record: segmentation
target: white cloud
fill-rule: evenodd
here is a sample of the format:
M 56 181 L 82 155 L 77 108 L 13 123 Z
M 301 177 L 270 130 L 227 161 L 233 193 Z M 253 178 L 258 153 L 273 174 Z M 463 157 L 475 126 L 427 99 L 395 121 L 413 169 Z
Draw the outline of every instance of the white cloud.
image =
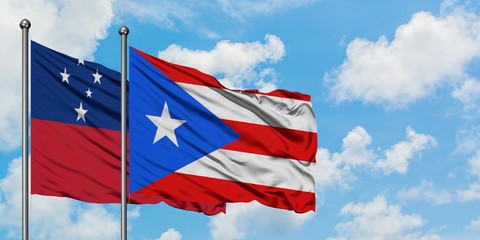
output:
M 0 29 L 2 29 L 2 43 L 0 47 L 0 56 L 4 56 L 0 63 L 2 75 L 0 79 L 0 102 L 4 103 L 0 105 L 0 150 L 10 150 L 20 145 L 21 137 L 20 130 L 21 124 L 21 30 L 18 23 L 24 18 L 28 18 L 32 24 L 30 30 L 31 38 L 59 51 L 81 58 L 91 58 L 98 44 L 98 40 L 105 38 L 113 17 L 112 4 L 113 0 L 90 0 L 82 1 L 68 0 L 64 1 L 48 0 L 1 0 L 0 5 Z
M 281 60 L 285 53 L 285 47 L 281 39 L 274 35 L 265 35 L 265 44 L 259 42 L 233 43 L 227 40 L 218 42 L 214 48 L 210 51 L 187 49 L 175 44 L 170 45 L 167 49 L 159 52 L 158 57 L 176 63 L 196 68 L 206 73 L 217 76 L 222 83 L 228 87 L 242 88 L 246 85 L 255 84 L 262 90 L 271 90 L 275 88 L 276 74 L 273 68 L 262 68 L 261 65 L 275 63 Z
M 331 95 L 336 101 L 360 100 L 366 103 L 380 104 L 392 108 L 405 106 L 434 93 L 437 88 L 448 80 L 463 80 L 466 75 L 466 68 L 473 59 L 480 57 L 480 17 L 473 13 L 468 12 L 459 8 L 444 13 L 440 16 L 435 16 L 427 12 L 419 12 L 414 14 L 408 23 L 402 25 L 397 28 L 393 40 L 388 41 L 386 36 L 382 36 L 375 42 L 360 38 L 356 38 L 348 45 L 346 58 L 341 66 L 325 76 L 325 80 L 331 84 Z
M 21 46 L 19 40 L 21 35 L 18 24 L 22 18 L 27 18 L 31 21 L 32 25 L 30 29 L 32 39 L 40 42 L 67 54 L 82 58 L 92 58 L 93 54 L 98 44 L 98 40 L 104 39 L 107 35 L 107 31 L 113 19 L 113 0 L 89 0 L 83 1 L 67 0 L 63 1 L 47 0 L 37 0 L 33 1 L 27 0 L 7 0 L 2 2 L 0 18 L 2 18 L 2 29 L 8 29 L 9 33 L 16 37 L 9 37 L 10 41 L 17 43 L 9 46 Z M 19 48 L 15 48 L 14 52 L 19 52 Z
M 455 231 L 449 233 L 443 234 L 441 239 L 455 240 L 459 239 L 464 240 L 478 240 L 480 235 L 480 216 L 479 218 L 471 220 L 468 224 L 463 227 L 463 229 L 458 229 Z
M 443 13 L 444 13 L 450 10 L 455 8 L 456 5 L 457 7 L 458 0 L 443 0 L 443 1 L 440 7 L 440 11 Z
M 471 173 L 475 176 L 479 177 L 480 179 L 480 150 L 477 150 L 476 154 L 473 156 L 468 160 L 470 168 L 469 168 Z
M 458 131 L 456 137 L 455 141 L 457 146 L 456 147 L 455 151 L 456 153 L 460 153 L 467 154 L 475 151 L 480 148 L 480 126 L 476 125 L 473 125 L 468 128 L 462 129 Z
M 348 188 L 349 183 L 355 180 L 354 169 L 363 168 L 375 171 L 382 170 L 385 175 L 389 175 L 393 172 L 397 172 L 404 175 L 407 172 L 410 161 L 416 156 L 429 147 L 435 145 L 435 140 L 432 136 L 423 134 L 418 134 L 409 126 L 406 130 L 406 134 L 407 140 L 399 142 L 383 152 L 384 157 L 381 157 L 382 153 L 374 150 L 371 145 L 373 139 L 363 127 L 357 126 L 348 133 L 346 137 L 342 140 L 342 152 L 330 154 L 328 150 L 322 148 L 317 150 L 317 159 L 316 184 L 318 189 L 322 189 L 329 187 L 338 186 L 344 188 Z
M 327 149 L 320 148 L 322 149 L 317 149 L 316 159 L 317 165 L 316 163 L 315 183 L 317 189 L 322 190 L 329 187 L 338 186 L 341 188 L 348 188 L 350 182 L 356 179 L 349 166 L 344 164 L 342 160 L 338 157 L 331 157 Z
M 403 141 L 394 145 L 393 147 L 387 150 L 385 154 L 387 158 L 379 160 L 376 164 L 376 168 L 382 169 L 384 173 L 388 175 L 395 171 L 402 174 L 405 174 L 408 168 L 409 162 L 414 156 L 418 154 L 422 151 L 431 146 L 436 145 L 436 141 L 432 136 L 421 134 L 416 133 L 411 127 L 407 127 L 406 133 L 407 137 L 407 141 Z
M 452 199 L 451 195 L 445 190 L 436 190 L 433 183 L 428 181 L 424 181 L 418 186 L 412 187 L 408 189 L 403 189 L 397 193 L 397 198 L 402 201 L 417 200 L 422 200 L 433 203 L 434 205 L 438 205 L 450 203 Z
M 435 233 L 429 233 L 423 234 L 419 232 L 415 232 L 417 233 L 412 233 L 407 235 L 402 239 L 405 240 L 439 240 L 444 239 L 444 238 Z
M 329 239 L 367 239 L 371 240 L 380 239 L 426 239 L 426 236 L 422 237 L 420 233 L 412 231 L 425 225 L 425 220 L 417 214 L 403 214 L 400 205 L 389 205 L 383 196 L 377 196 L 372 201 L 365 203 L 348 203 L 340 210 L 340 215 L 347 217 L 351 217 L 351 220 L 337 224 L 334 229 L 338 232 L 337 237 Z M 429 234 L 432 238 L 428 239 L 435 239 L 436 235 Z
M 217 0 L 221 5 L 224 11 L 232 17 L 241 21 L 244 21 L 246 17 L 250 17 L 256 15 L 267 15 L 282 11 L 307 5 L 318 1 L 320 0 L 255 0 L 237 1 L 233 0 Z
M 480 217 L 476 219 L 471 221 L 467 226 L 465 226 L 466 233 L 467 232 L 471 232 L 469 233 L 475 232 L 480 234 Z
M 229 204 L 227 207 L 227 214 L 223 215 L 217 215 L 211 218 L 209 225 L 211 234 L 213 240 L 233 240 L 244 239 L 250 235 L 263 234 L 261 233 L 277 234 L 281 234 L 302 228 L 303 224 L 315 216 L 314 212 L 299 214 L 289 211 L 267 207 L 255 202 L 249 203 L 241 203 Z
M 477 150 L 475 154 L 468 160 L 468 171 L 474 176 L 478 178 L 477 182 L 475 182 L 471 183 L 469 187 L 466 189 L 461 190 L 457 190 L 457 196 L 458 200 L 462 202 L 466 202 L 480 200 L 480 150 Z
M 127 231 L 129 231 L 133 228 L 134 224 L 134 220 L 139 218 L 141 214 L 140 213 L 140 206 L 134 206 L 133 209 L 131 208 L 132 206 L 128 207 L 127 208 Z M 128 209 L 129 208 L 131 209 Z
M 32 195 L 31 200 L 30 229 L 32 238 L 39 239 L 118 239 L 120 230 L 120 226 L 118 216 L 107 211 L 107 209 L 99 205 L 89 204 L 80 204 L 73 200 L 65 198 L 49 197 Z M 10 164 L 6 178 L 0 179 L 0 217 L 0 228 L 6 230 L 9 238 L 16 238 L 20 237 L 21 221 L 21 158 L 13 160 Z
M 109 212 L 105 208 L 98 205 L 90 205 L 86 207 L 81 207 L 77 204 L 69 203 L 74 206 L 64 212 L 48 211 L 50 213 L 42 216 L 37 220 L 40 222 L 34 222 L 33 225 L 32 233 L 45 239 L 83 239 L 88 240 L 99 239 L 118 239 L 120 231 L 119 222 L 118 218 Z M 41 198 L 45 199 L 41 205 L 45 204 L 53 207 L 57 207 L 60 201 L 53 201 L 47 197 L 34 197 L 31 202 L 37 201 Z M 60 215 L 64 215 L 63 219 L 67 218 L 66 222 L 49 223 L 50 220 Z M 67 202 L 72 200 L 65 199 L 61 202 Z M 32 215 L 36 213 L 34 209 Z M 31 207 L 35 208 L 36 204 Z
M 349 183 L 356 179 L 352 171 L 354 168 L 361 167 L 368 167 L 372 165 L 376 155 L 369 147 L 370 147 L 372 141 L 371 137 L 363 127 L 357 126 L 348 133 L 346 137 L 342 141 L 342 152 L 330 154 L 327 149 L 318 149 L 316 158 L 317 162 L 316 181 L 316 185 L 318 189 L 324 189 L 324 188 L 337 185 L 342 188 L 348 188 Z
M 214 13 L 218 16 L 225 14 L 234 20 L 240 22 L 244 22 L 250 17 L 265 15 L 272 15 L 278 12 L 286 11 L 291 9 L 308 5 L 320 0 L 259 0 L 237 1 L 225 0 L 209 1 L 187 0 L 182 1 L 162 0 L 118 0 L 116 7 L 116 12 L 125 17 L 131 16 L 142 22 L 147 22 L 156 24 L 168 29 L 173 29 L 180 25 L 185 25 L 194 26 L 199 32 L 206 31 L 205 27 L 206 23 L 205 19 L 210 17 L 209 14 L 202 14 L 201 12 Z M 212 36 L 215 38 L 219 36 Z
M 372 149 L 367 148 L 371 145 L 372 141 L 371 137 L 363 127 L 357 126 L 348 133 L 346 137 L 342 141 L 342 151 L 339 155 L 343 162 L 353 167 L 372 164 L 375 158 L 375 154 Z
M 198 8 L 201 2 L 195 1 L 181 1 L 183 2 L 164 0 L 144 0 L 140 1 L 126 0 L 118 0 L 115 6 L 115 11 L 120 15 L 126 17 L 131 16 L 140 21 L 141 22 L 151 22 L 167 29 L 175 28 L 178 22 L 183 23 L 191 22 L 196 16 L 195 4 Z
M 140 208 L 139 206 L 135 206 L 134 208 L 128 211 L 127 212 L 127 217 L 130 219 L 136 219 L 140 217 Z
M 472 110 L 476 109 L 477 105 L 477 103 L 480 99 L 480 83 L 479 81 L 475 79 L 470 78 L 463 82 L 463 83 L 460 88 L 456 89 L 452 92 L 452 96 L 462 102 L 467 110 Z
M 462 190 L 458 190 L 457 193 L 457 197 L 461 202 L 465 202 L 477 200 L 480 200 L 480 182 L 476 182 L 471 184 L 468 189 Z
M 173 228 L 171 228 L 166 231 L 167 232 L 162 233 L 160 237 L 154 240 L 181 240 L 182 238 L 182 237 L 181 233 L 177 231 Z
M 185 29 L 195 32 L 204 37 L 210 39 L 218 39 L 222 37 L 219 32 L 211 29 L 216 26 L 212 26 L 208 23 L 212 17 L 216 23 L 219 23 L 217 16 L 222 13 L 218 4 L 212 1 L 185 0 L 181 1 L 163 0 L 116 0 L 115 5 L 115 13 L 118 17 L 118 21 L 127 22 L 133 18 L 134 20 L 144 24 L 152 24 L 158 27 L 172 31 L 182 31 Z
M 4 228 L 7 227 L 17 227 L 17 228 L 21 226 L 21 216 L 22 200 L 21 169 L 21 158 L 13 160 L 9 166 L 7 176 L 0 180 L 0 216 L 4 216 L 0 220 L 0 227 Z

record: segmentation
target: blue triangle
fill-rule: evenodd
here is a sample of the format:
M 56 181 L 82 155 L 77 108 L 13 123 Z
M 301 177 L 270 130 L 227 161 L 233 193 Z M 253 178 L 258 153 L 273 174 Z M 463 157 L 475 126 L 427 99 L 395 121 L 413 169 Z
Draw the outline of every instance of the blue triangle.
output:
M 130 54 L 129 113 L 130 155 L 129 167 L 130 171 L 130 192 L 134 192 L 148 185 L 202 157 L 226 145 L 239 138 L 240 136 L 186 92 L 157 68 L 135 51 L 131 49 Z M 164 137 L 155 143 L 153 141 L 157 128 L 145 115 L 161 116 L 165 102 L 167 102 L 171 118 L 187 121 L 175 130 L 178 147 L 168 138 Z

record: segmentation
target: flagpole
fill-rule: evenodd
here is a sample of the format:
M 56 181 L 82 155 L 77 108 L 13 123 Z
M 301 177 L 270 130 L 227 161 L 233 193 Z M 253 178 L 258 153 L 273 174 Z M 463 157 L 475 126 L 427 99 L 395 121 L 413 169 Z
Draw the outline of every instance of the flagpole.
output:
M 19 25 L 22 30 L 22 100 L 22 240 L 29 240 L 29 196 L 30 192 L 29 187 L 29 172 L 28 149 L 28 131 L 29 95 L 28 97 L 29 91 L 29 29 L 31 25 L 30 21 L 27 19 L 22 19 Z
M 126 26 L 122 26 L 119 30 L 119 33 L 121 37 L 121 240 L 127 240 L 127 174 L 126 133 L 126 128 L 127 100 L 126 102 L 127 94 L 127 88 L 126 84 L 127 74 L 127 35 L 129 34 L 129 30 Z

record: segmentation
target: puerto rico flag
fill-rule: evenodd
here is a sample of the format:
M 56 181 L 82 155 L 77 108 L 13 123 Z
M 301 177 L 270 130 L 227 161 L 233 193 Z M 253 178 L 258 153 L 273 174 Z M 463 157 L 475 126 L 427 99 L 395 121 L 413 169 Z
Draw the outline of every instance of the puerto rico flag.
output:
M 316 124 L 310 101 L 310 96 L 301 93 L 278 90 L 268 93 L 264 93 L 254 90 L 231 90 L 224 87 L 213 77 L 194 69 L 170 63 L 151 56 L 134 48 L 130 48 L 129 122 L 130 132 L 130 192 L 157 195 L 185 201 L 212 202 L 249 202 L 255 200 L 267 206 L 303 213 L 315 209 L 314 177 L 315 157 L 317 146 Z
M 94 203 L 120 203 L 121 176 L 120 99 L 120 73 L 93 62 L 77 59 L 55 51 L 32 41 L 31 48 L 31 193 L 50 196 L 68 197 L 82 201 Z M 174 200 L 159 196 L 151 196 L 133 193 L 129 195 L 129 203 L 143 204 L 165 202 L 170 205 L 178 208 L 203 212 L 210 215 L 225 211 L 225 203 L 215 202 L 203 203 Z

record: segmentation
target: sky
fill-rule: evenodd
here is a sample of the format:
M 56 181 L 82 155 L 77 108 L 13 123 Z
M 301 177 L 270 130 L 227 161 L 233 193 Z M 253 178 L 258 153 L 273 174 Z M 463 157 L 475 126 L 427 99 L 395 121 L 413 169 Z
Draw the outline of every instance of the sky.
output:
M 30 30 L 32 39 L 54 49 L 78 58 L 95 61 L 113 69 L 120 70 L 120 39 L 117 31 L 123 24 L 130 28 L 129 45 L 169 61 L 197 68 L 214 76 L 229 88 L 256 89 L 267 92 L 276 89 L 286 89 L 311 95 L 317 125 L 318 141 L 316 176 L 317 211 L 302 214 L 266 207 L 254 202 L 227 204 L 227 213 L 211 217 L 170 207 L 164 204 L 129 206 L 129 239 L 181 240 L 302 239 L 479 239 L 480 232 L 480 3 L 467 0 L 378 1 L 334 0 L 214 0 L 210 1 L 188 0 L 183 1 L 163 0 L 1 0 L 0 5 L 1 42 L 0 50 L 0 202 L 0 239 L 20 239 L 21 230 L 21 30 L 18 25 L 21 19 L 28 18 L 32 23 Z M 33 195 L 31 203 L 31 239 L 120 239 L 120 209 L 118 205 L 87 204 L 70 199 Z

